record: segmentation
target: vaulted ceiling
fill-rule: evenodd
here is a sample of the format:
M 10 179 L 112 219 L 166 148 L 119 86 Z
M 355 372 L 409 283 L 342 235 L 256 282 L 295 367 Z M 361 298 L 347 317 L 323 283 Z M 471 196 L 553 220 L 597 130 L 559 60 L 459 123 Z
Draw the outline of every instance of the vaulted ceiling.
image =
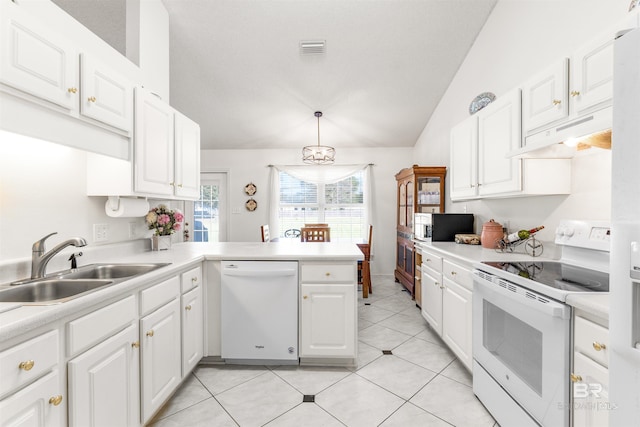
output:
M 413 146 L 495 5 L 496 0 L 163 0 L 170 16 L 171 104 L 201 125 L 202 148 L 221 149 L 283 148 L 315 144 L 318 138 L 316 111 L 323 111 L 320 121 L 321 143 L 338 147 L 408 147 Z M 299 50 L 301 41 L 325 41 L 324 54 L 302 55 Z

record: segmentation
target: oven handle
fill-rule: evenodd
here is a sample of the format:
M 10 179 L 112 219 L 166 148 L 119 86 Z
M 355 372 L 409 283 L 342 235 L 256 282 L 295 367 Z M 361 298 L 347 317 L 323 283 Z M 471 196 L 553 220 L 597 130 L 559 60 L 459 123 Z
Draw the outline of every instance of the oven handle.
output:
M 523 292 L 528 292 L 532 295 L 538 296 L 535 292 L 529 291 L 516 285 L 520 292 L 511 291 L 476 275 L 474 282 L 478 287 L 474 290 L 474 294 L 479 291 L 480 294 L 488 296 L 490 301 L 492 296 L 501 296 L 511 300 L 518 304 L 524 305 L 532 309 L 554 317 L 565 319 L 570 315 L 570 311 L 566 305 L 544 298 L 545 302 L 526 296 Z

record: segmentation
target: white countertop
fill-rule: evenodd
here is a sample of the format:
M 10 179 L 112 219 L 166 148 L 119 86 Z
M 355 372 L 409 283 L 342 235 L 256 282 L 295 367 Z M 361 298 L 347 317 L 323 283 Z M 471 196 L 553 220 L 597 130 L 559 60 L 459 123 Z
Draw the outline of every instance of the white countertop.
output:
M 479 245 L 458 244 L 453 242 L 427 242 L 415 241 L 416 245 L 419 247 L 436 252 L 451 258 L 455 258 L 459 262 L 471 265 L 483 261 L 530 261 L 557 260 L 559 255 L 553 243 L 544 243 L 545 247 L 542 256 L 538 257 L 533 257 L 525 253 L 517 252 L 503 252 L 492 249 L 486 249 Z M 609 315 L 609 293 L 590 293 L 588 294 L 570 294 L 567 298 L 566 303 L 576 308 L 604 319 L 608 319 Z
M 46 306 L 24 306 L 13 303 L 0 303 L 0 342 L 20 334 L 110 300 L 115 300 L 123 295 L 156 281 L 160 278 L 203 261 L 228 260 L 282 260 L 315 261 L 329 259 L 333 261 L 354 261 L 363 259 L 363 255 L 355 243 L 305 243 L 297 241 L 283 241 L 274 243 L 250 242 L 199 243 L 190 242 L 174 244 L 170 250 L 157 252 L 147 251 L 124 256 L 116 250 L 103 252 L 99 259 L 92 259 L 89 263 L 171 263 L 169 265 L 63 303 Z M 80 266 L 87 264 L 79 262 Z

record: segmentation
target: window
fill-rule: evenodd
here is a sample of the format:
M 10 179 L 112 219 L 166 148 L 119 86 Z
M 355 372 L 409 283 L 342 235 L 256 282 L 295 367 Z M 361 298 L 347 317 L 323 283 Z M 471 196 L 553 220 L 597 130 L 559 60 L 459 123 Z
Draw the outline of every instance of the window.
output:
M 190 240 L 196 242 L 215 242 L 226 241 L 226 220 L 224 212 L 225 198 L 226 176 L 224 173 L 216 173 L 209 172 L 201 174 L 200 198 L 192 204 L 187 204 L 185 214 L 190 220 L 186 221 L 191 224 Z
M 331 228 L 331 240 L 350 241 L 360 240 L 364 237 L 366 216 L 364 198 L 364 170 L 361 170 L 335 183 L 314 183 L 306 182 L 283 171 L 279 171 L 279 184 L 280 192 L 278 208 L 279 226 L 279 236 L 283 236 L 285 231 L 289 229 L 299 229 L 306 223 L 328 223 Z

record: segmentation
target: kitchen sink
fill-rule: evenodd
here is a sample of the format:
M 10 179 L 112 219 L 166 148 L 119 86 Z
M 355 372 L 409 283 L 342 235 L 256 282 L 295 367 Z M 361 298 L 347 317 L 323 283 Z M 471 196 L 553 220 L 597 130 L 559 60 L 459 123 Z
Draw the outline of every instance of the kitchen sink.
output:
M 19 285 L 0 291 L 0 302 L 16 302 L 27 303 L 37 305 L 51 304 L 64 302 L 72 298 L 88 292 L 93 291 L 113 283 L 111 280 L 106 280 L 78 279 L 74 280 L 53 278 L 51 279 L 42 279 Z
M 102 288 L 160 268 L 170 263 L 157 263 L 117 264 L 93 264 L 74 269 L 53 273 L 41 279 L 29 279 L 12 283 L 10 287 L 0 290 L 0 302 L 16 302 L 28 305 L 48 305 L 62 303 Z

